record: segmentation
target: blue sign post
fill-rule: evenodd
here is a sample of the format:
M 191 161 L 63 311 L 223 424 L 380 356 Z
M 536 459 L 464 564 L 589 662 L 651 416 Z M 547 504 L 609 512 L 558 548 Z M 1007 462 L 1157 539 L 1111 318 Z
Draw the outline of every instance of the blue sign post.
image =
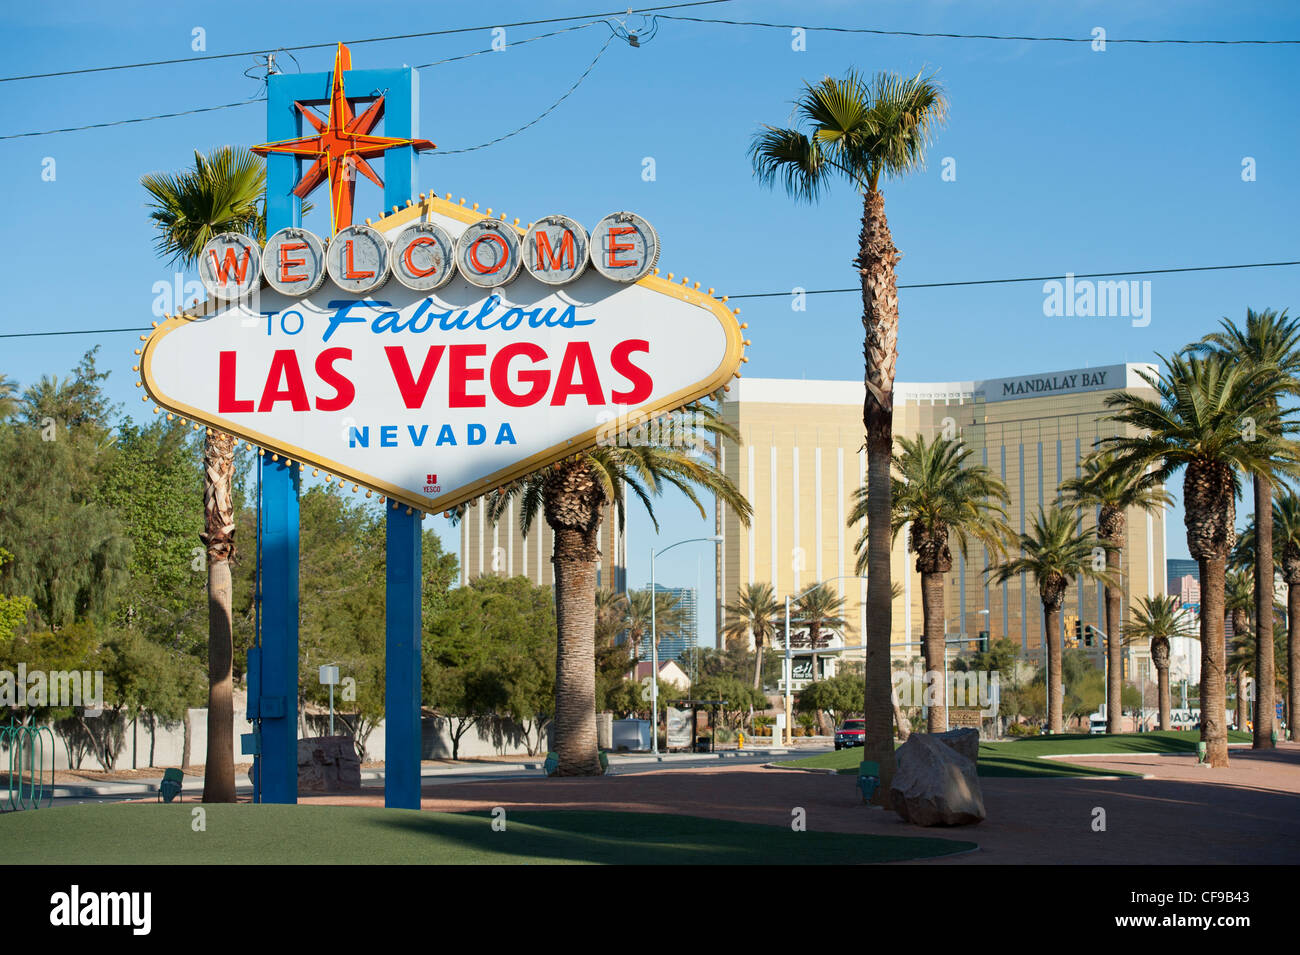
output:
M 259 721 L 254 770 L 261 802 L 297 803 L 299 524 L 298 502 L 300 465 L 265 462 L 260 505 L 262 534 L 262 644 L 260 653 L 250 654 L 248 718 Z M 389 503 L 387 508 L 386 729 L 385 806 L 418 809 L 420 804 L 420 770 L 422 514 Z M 415 139 L 418 110 L 418 75 L 410 68 L 382 70 L 343 70 L 341 83 L 355 98 L 374 100 L 383 95 L 386 137 L 408 140 Z M 330 104 L 335 72 L 268 76 L 268 144 L 282 143 L 303 136 L 303 117 L 296 104 Z M 299 156 L 267 149 L 267 235 L 301 224 L 301 198 L 291 193 L 299 181 Z M 414 195 L 418 173 L 416 149 L 409 144 L 386 149 L 383 173 L 385 207 L 401 206 Z M 343 47 L 335 64 L 345 63 Z

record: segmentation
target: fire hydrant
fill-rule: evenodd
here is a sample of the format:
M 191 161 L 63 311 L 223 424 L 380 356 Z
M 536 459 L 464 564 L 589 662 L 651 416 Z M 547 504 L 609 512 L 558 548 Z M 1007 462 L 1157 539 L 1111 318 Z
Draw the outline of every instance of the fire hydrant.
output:
M 743 750 L 744 746 L 744 736 L 743 732 L 739 732 L 737 737 L 738 741 L 738 749 Z

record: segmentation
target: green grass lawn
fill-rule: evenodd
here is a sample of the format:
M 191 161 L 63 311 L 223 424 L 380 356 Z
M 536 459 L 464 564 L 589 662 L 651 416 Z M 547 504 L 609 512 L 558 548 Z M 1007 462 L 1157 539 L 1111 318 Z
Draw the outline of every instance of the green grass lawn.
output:
M 1029 737 L 1017 740 L 980 743 L 978 775 L 984 777 L 1067 777 L 1135 774 L 1076 765 L 1060 760 L 1047 760 L 1039 757 L 1102 753 L 1195 753 L 1200 734 L 1186 731 L 1163 731 L 1151 733 L 1106 735 L 1066 734 L 1047 737 Z M 799 769 L 835 769 L 842 773 L 856 774 L 861 760 L 861 749 L 853 748 L 776 764 Z M 1229 731 L 1229 742 L 1250 742 L 1251 734 Z
M 191 831 L 193 804 L 87 804 L 0 815 L 0 839 L 6 863 L 79 864 L 347 864 L 388 863 L 447 864 L 569 863 L 692 864 L 875 863 L 940 856 L 976 848 L 972 842 L 912 837 L 888 837 L 811 831 L 666 814 L 571 811 L 520 811 L 507 814 L 505 831 L 494 831 L 489 813 L 455 814 L 340 806 L 206 805 L 206 832 Z

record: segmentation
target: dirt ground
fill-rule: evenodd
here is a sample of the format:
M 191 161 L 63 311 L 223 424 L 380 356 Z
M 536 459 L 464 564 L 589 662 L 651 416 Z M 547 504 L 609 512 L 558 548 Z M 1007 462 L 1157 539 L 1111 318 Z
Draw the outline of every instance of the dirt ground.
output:
M 925 864 L 1296 864 L 1300 856 L 1300 743 L 1283 743 L 1274 751 L 1231 750 L 1231 767 L 1221 770 L 1198 769 L 1192 756 L 1124 755 L 1072 758 L 1072 762 L 1154 776 L 1105 780 L 1083 778 L 981 779 L 988 818 L 977 826 L 954 829 L 920 829 L 902 822 L 896 814 L 863 806 L 852 777 L 739 765 L 682 768 L 597 778 L 565 779 L 504 779 L 425 786 L 421 808 L 438 811 L 509 809 L 601 809 L 682 814 L 787 826 L 796 807 L 804 808 L 809 830 L 945 837 L 977 841 L 978 851 Z M 302 797 L 301 803 L 383 805 L 378 795 Z

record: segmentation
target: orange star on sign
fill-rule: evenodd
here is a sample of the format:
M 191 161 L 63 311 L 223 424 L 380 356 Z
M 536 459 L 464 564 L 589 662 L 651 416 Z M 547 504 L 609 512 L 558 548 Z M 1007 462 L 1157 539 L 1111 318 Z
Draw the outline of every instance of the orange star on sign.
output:
M 351 224 L 354 198 L 355 171 L 359 171 L 381 188 L 384 183 L 366 160 L 381 157 L 390 148 L 411 146 L 418 151 L 436 148 L 429 140 L 392 138 L 369 134 L 383 116 L 385 96 L 380 95 L 361 115 L 355 115 L 344 91 L 343 73 L 352 69 L 350 50 L 340 42 L 336 55 L 328 116 L 325 122 L 301 103 L 294 104 L 319 135 L 254 146 L 252 151 L 260 155 L 277 153 L 315 159 L 293 190 L 293 194 L 304 198 L 325 180 L 329 180 L 333 234 Z

